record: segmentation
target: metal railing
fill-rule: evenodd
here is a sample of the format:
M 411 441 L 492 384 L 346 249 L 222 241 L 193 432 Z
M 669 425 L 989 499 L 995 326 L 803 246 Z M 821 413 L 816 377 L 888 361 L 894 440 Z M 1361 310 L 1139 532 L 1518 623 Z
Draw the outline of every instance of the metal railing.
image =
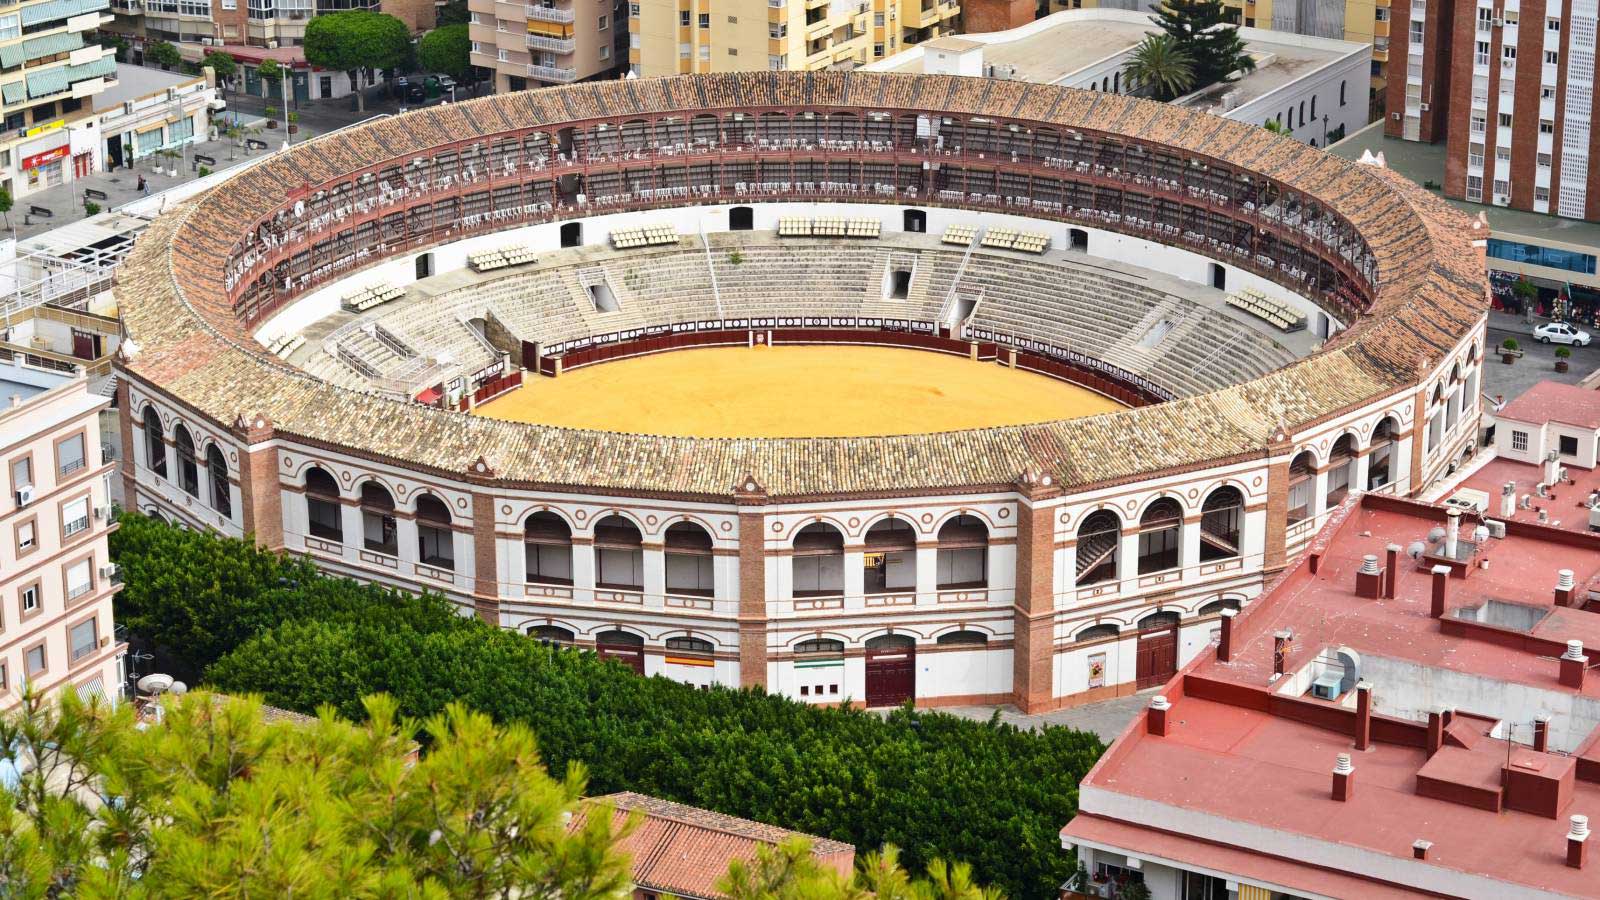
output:
M 575 52 L 575 39 L 570 38 L 560 39 L 539 35 L 529 34 L 526 38 L 526 44 L 529 48 L 564 54 Z
M 569 8 L 563 9 L 529 4 L 526 8 L 528 18 L 537 21 L 567 24 L 575 22 L 575 11 Z
M 528 77 L 546 81 L 565 83 L 575 81 L 577 77 L 575 69 L 536 65 L 529 64 L 526 68 Z

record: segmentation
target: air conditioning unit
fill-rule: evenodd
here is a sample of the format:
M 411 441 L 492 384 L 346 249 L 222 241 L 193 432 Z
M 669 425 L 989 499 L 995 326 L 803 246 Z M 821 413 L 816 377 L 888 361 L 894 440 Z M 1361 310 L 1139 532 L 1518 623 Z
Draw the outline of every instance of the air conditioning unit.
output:
M 130 116 L 134 114 L 135 106 L 133 101 L 129 100 L 123 102 L 123 114 L 126 116 Z
M 211 37 L 202 37 L 201 42 L 203 46 L 210 46 L 214 45 L 214 39 Z
M 17 489 L 16 494 L 16 500 L 18 507 L 24 507 L 32 503 L 34 499 L 34 487 L 31 485 L 25 485 Z
M 1396 111 L 1397 112 L 1391 112 L 1392 119 L 1395 121 L 1401 121 L 1401 113 Z
M 1504 18 L 1492 18 L 1492 27 L 1503 27 L 1505 24 Z
M 99 577 L 103 580 L 109 580 L 115 578 L 119 571 L 118 566 L 114 563 L 99 567 Z
M 278 49 L 280 43 L 276 40 L 270 40 L 266 42 L 267 49 Z
M 1491 519 L 1484 522 L 1492 538 L 1501 539 L 1505 537 L 1506 531 L 1506 524 L 1504 521 Z
M 1423 112 L 1429 112 L 1431 107 L 1429 103 L 1424 102 L 1420 104 L 1420 110 Z

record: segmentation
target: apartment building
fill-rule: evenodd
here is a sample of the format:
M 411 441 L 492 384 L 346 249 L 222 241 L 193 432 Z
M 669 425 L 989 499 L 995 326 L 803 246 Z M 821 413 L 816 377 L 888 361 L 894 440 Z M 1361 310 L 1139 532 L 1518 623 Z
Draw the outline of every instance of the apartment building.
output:
M 113 53 L 84 40 L 84 33 L 110 21 L 106 0 L 30 0 L 7 8 L 0 15 L 0 100 L 3 104 L 4 128 L 0 138 L 0 184 L 15 197 L 24 197 L 36 190 L 65 183 L 74 167 L 85 163 L 73 158 L 66 124 L 90 113 L 86 99 L 115 83 L 116 71 Z
M 1600 185 L 1590 164 L 1597 11 L 1596 0 L 1528 0 L 1526 7 L 1520 0 L 1415 0 L 1395 10 L 1396 53 L 1407 61 L 1406 78 L 1390 84 L 1386 134 L 1411 141 L 1446 142 L 1447 152 L 1442 190 L 1451 198 L 1573 218 L 1600 219 Z
M 621 0 L 534 0 L 528 3 L 497 0 L 468 0 L 471 64 L 494 71 L 496 93 L 611 76 L 627 53 L 629 5 Z
M 102 453 L 98 417 L 111 401 L 89 390 L 87 378 L 78 367 L 11 345 L 0 346 L 0 461 L 4 465 L 5 493 L 0 499 L 0 711 L 14 705 L 25 683 L 46 690 L 63 687 L 114 698 L 119 694 L 125 646 L 114 639 L 111 599 L 121 584 L 108 555 L 110 462 Z
M 848 70 L 893 55 L 908 46 L 955 32 L 962 10 L 959 0 L 764 0 L 750 0 L 713 7 L 707 0 L 641 0 L 630 5 L 629 70 L 642 76 L 760 70 Z

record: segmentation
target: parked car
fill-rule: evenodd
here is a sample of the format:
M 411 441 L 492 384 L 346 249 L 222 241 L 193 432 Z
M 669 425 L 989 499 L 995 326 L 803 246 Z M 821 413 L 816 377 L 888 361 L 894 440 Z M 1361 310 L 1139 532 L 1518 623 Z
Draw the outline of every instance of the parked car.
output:
M 1533 333 L 1535 337 L 1539 342 L 1547 344 L 1553 343 L 1574 345 L 1587 347 L 1590 343 L 1591 335 L 1587 332 L 1578 329 L 1569 323 L 1561 322 L 1551 322 L 1536 328 Z
M 451 76 L 440 74 L 433 77 L 442 93 L 448 93 L 452 91 L 456 88 L 456 84 Z
M 403 97 L 406 102 L 420 104 L 425 103 L 427 98 L 427 94 L 423 85 L 413 83 L 407 85 L 404 89 Z

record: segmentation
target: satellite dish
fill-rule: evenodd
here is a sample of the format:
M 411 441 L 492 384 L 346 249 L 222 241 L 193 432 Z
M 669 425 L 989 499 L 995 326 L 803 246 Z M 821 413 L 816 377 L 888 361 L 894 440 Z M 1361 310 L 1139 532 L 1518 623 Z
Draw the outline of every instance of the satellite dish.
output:
M 151 694 L 160 694 L 172 688 L 175 682 L 171 676 L 159 673 L 152 673 L 139 679 L 136 685 L 140 691 Z
M 172 694 L 180 696 L 187 693 L 188 689 L 187 685 L 181 681 L 173 681 L 170 687 L 170 691 Z
M 1476 544 L 1482 544 L 1488 540 L 1490 536 L 1490 531 L 1487 526 L 1481 525 L 1473 531 L 1473 539 Z
M 1427 538 L 1429 543 L 1439 543 L 1446 535 L 1445 529 L 1437 526 L 1429 530 Z
M 1410 544 L 1407 550 L 1408 555 L 1413 559 L 1417 559 L 1421 557 L 1425 550 L 1425 546 L 1422 542 L 1418 541 Z

